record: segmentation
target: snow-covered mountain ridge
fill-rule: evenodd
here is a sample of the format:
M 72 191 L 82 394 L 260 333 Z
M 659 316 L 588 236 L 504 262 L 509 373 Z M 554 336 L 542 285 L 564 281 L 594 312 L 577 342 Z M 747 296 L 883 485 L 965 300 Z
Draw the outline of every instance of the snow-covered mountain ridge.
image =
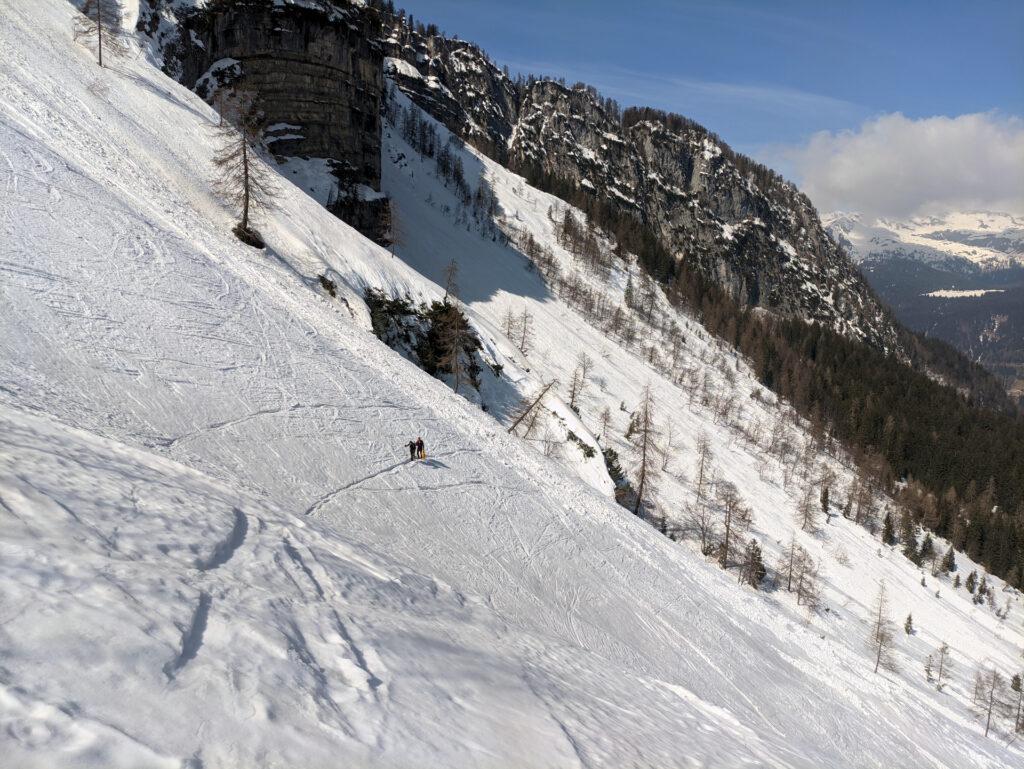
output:
M 814 470 L 830 467 L 839 499 L 851 488 L 852 468 L 827 452 L 755 382 L 746 365 L 686 316 L 676 315 L 680 377 L 669 376 L 659 330 L 629 312 L 639 344 L 612 338 L 548 285 L 515 248 L 459 216 L 453 191 L 395 129 L 385 129 L 381 176 L 408 234 L 394 256 L 364 239 L 283 178 L 275 212 L 258 224 L 270 248 L 254 252 L 230 235 L 234 216 L 210 192 L 213 110 L 134 54 L 101 71 L 69 35 L 71 8 L 63 0 L 0 1 L 0 147 L 3 311 L 0 315 L 0 751 L 12 767 L 507 766 L 1013 766 L 1023 755 L 1002 724 L 988 739 L 969 709 L 973 668 L 986 662 L 1009 674 L 1019 666 L 1022 609 L 1019 595 L 990 578 L 1004 619 L 838 514 L 815 535 L 792 523 L 804 487 L 797 459 L 809 450 Z M 361 293 L 369 286 L 430 301 L 452 256 L 458 261 L 461 299 L 508 391 L 529 395 L 552 376 L 567 380 L 577 351 L 595 360 L 588 386 L 579 398 L 578 437 L 627 452 L 624 432 L 646 384 L 654 391 L 669 453 L 657 500 L 674 522 L 692 501 L 697 439 L 707 433 L 720 480 L 734 483 L 752 510 L 753 529 L 773 567 L 791 536 L 821 565 L 822 609 L 810 613 L 784 589 L 757 593 L 703 557 L 692 542 L 674 543 L 612 501 L 607 482 L 577 445 L 564 440 L 565 388 L 550 403 L 544 432 L 530 442 L 508 435 L 506 413 L 484 412 L 374 339 Z M 549 212 L 565 215 L 565 205 L 472 150 L 455 146 L 475 190 L 484 181 L 498 198 L 506 224 L 542 243 L 562 275 L 626 301 L 629 265 L 597 279 L 561 244 Z M 917 631 L 897 643 L 898 674 L 872 675 L 867 639 L 872 596 L 881 579 L 889 584 L 894 620 L 912 612 Z M 923 662 L 944 639 L 952 645 L 956 671 L 941 694 L 924 679 Z M 501 328 L 508 306 L 533 316 L 534 342 L 524 355 Z M 428 441 L 428 460 L 407 464 L 404 443 L 419 433 Z M 335 280 L 337 299 L 320 290 L 320 274 Z M 765 448 L 772 439 L 788 446 L 779 462 Z M 605 406 L 612 412 L 607 432 L 597 429 Z
M 956 212 L 943 215 L 919 216 L 905 220 L 867 219 L 856 213 L 833 212 L 822 216 L 822 221 L 828 230 L 858 262 L 878 262 L 896 258 L 916 260 L 945 270 L 969 273 L 1024 266 L 1024 216 L 993 212 Z

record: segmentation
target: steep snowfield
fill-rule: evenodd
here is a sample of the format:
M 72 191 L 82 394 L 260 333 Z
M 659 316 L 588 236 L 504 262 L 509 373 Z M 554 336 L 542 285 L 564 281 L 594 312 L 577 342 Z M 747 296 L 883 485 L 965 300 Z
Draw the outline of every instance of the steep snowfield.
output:
M 260 226 L 271 248 L 253 252 L 229 235 L 233 217 L 209 192 L 212 111 L 135 55 L 102 72 L 70 38 L 71 7 L 62 0 L 0 0 L 0 291 L 0 754 L 10 767 L 268 767 L 867 766 L 1004 767 L 1024 760 L 1001 729 L 987 740 L 965 707 L 973 663 L 988 659 L 1008 673 L 1020 664 L 1021 612 L 1018 596 L 1006 622 L 929 578 L 841 518 L 805 544 L 823 559 L 843 549 L 851 566 L 826 565 L 828 613 L 808 618 L 785 593 L 757 594 L 609 501 L 607 478 L 570 453 L 551 460 L 372 338 L 359 293 L 367 284 L 425 299 L 441 295 L 433 280 L 449 257 L 458 255 L 472 318 L 523 393 L 566 368 L 578 348 L 600 361 L 582 410 L 591 428 L 600 403 L 625 401 L 630 409 L 648 379 L 678 427 L 678 474 L 690 469 L 695 432 L 711 431 L 722 471 L 754 506 L 755 531 L 767 546 L 790 535 L 793 497 L 729 429 L 554 298 L 513 252 L 460 227 L 434 205 L 444 188 L 421 167 L 384 162 L 407 232 L 406 263 L 364 240 L 295 188 L 283 184 L 278 210 Z M 900 643 L 901 673 L 871 676 L 863 617 L 879 578 L 892 588 L 895 619 L 912 609 L 921 633 Z M 543 235 L 550 200 L 479 158 L 510 217 Z M 529 302 L 537 317 L 537 350 L 523 360 L 499 337 L 500 316 L 508 302 Z M 958 677 L 941 696 L 924 682 L 920 662 L 942 637 L 953 645 Z M 431 458 L 407 464 L 403 442 L 424 435 Z M 694 326 L 686 332 L 692 360 L 715 349 Z M 321 272 L 338 277 L 341 298 L 332 301 L 316 288 Z M 686 499 L 686 484 L 665 480 L 664 504 Z
M 823 215 L 822 221 L 833 235 L 846 245 L 852 257 L 858 262 L 896 257 L 911 259 L 938 266 L 969 271 L 977 268 L 988 270 L 1024 265 L 1024 216 L 992 212 L 955 212 L 938 216 L 919 216 L 904 220 L 882 219 L 871 221 L 856 213 L 837 212 Z

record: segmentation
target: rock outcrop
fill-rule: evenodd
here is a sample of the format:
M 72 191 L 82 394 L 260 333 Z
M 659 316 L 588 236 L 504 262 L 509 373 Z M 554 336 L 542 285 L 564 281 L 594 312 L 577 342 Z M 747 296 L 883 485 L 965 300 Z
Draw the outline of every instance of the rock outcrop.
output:
M 653 230 L 674 256 L 700 268 L 743 303 L 821 323 L 887 350 L 897 349 L 897 332 L 892 322 L 846 254 L 825 231 L 811 202 L 790 183 L 732 150 L 716 136 L 692 121 L 650 110 L 620 112 L 616 105 L 582 84 L 570 87 L 555 80 L 511 80 L 477 46 L 443 37 L 430 29 L 411 30 L 402 19 L 384 19 L 388 77 L 424 110 L 495 159 L 533 179 L 548 179 L 630 215 Z
M 319 188 L 328 188 L 323 203 L 345 196 L 356 202 L 344 207 L 350 222 L 378 240 L 383 239 L 380 198 L 360 193 L 361 188 L 376 191 L 380 189 L 381 99 L 383 88 L 383 54 L 374 20 L 359 5 L 325 0 L 307 0 L 299 5 L 268 0 L 239 0 L 192 4 L 162 0 L 146 0 L 139 22 L 144 30 L 158 37 L 166 71 L 213 104 L 220 89 L 256 94 L 267 128 L 266 143 L 278 159 L 323 160 L 333 179 L 320 180 Z

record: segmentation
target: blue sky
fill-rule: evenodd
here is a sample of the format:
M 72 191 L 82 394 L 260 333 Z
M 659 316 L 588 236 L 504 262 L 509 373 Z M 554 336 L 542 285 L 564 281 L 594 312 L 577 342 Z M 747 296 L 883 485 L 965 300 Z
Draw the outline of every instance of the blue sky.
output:
M 678 0 L 591 1 L 407 0 L 404 5 L 414 16 L 483 46 L 499 64 L 508 64 L 512 70 L 564 76 L 568 80 L 584 80 L 624 104 L 645 104 L 676 111 L 702 122 L 736 148 L 757 156 L 778 158 L 778 146 L 799 145 L 817 131 L 853 130 L 870 118 L 898 111 L 910 119 L 994 111 L 1003 116 L 1024 115 L 1024 2 L 918 0 L 884 2 L 841 0 L 758 2 L 751 0 L 693 2 Z

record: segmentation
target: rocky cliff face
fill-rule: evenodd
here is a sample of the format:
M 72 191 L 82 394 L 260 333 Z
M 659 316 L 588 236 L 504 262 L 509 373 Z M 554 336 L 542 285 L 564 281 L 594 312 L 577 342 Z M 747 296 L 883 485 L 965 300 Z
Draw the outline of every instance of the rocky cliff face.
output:
M 490 156 L 527 175 L 552 177 L 651 226 L 676 257 L 697 265 L 743 302 L 822 323 L 886 349 L 897 347 L 895 328 L 854 266 L 823 228 L 810 201 L 792 185 L 735 152 L 699 124 L 647 110 L 623 117 L 615 106 L 590 88 L 548 80 L 512 81 L 478 47 L 394 23 L 385 40 L 388 76 L 416 103 Z
M 745 303 L 819 322 L 889 349 L 895 344 L 895 331 L 850 260 L 825 232 L 810 201 L 789 183 L 735 153 L 705 129 L 689 121 L 651 111 L 632 111 L 621 117 L 588 88 L 569 88 L 552 81 L 536 81 L 528 85 L 507 150 L 512 166 L 567 180 L 579 190 L 634 216 L 655 230 L 676 257 L 697 265 Z
M 507 74 L 496 66 L 479 47 L 467 42 L 416 31 L 397 20 L 386 20 L 387 26 L 382 42 L 387 57 L 386 68 L 388 75 L 421 106 L 452 130 L 501 162 L 507 162 L 508 137 L 512 134 L 518 112 L 519 91 Z
M 655 232 L 674 257 L 698 267 L 747 304 L 816 321 L 886 349 L 897 349 L 896 329 L 842 249 L 827 235 L 810 201 L 791 184 L 734 151 L 705 129 L 685 119 L 648 110 L 620 111 L 587 86 L 568 87 L 552 80 L 512 80 L 475 45 L 439 35 L 434 28 L 412 27 L 379 4 L 359 5 L 343 0 L 144 0 L 150 8 L 139 20 L 162 44 L 168 69 L 182 81 L 208 95 L 226 77 L 260 92 L 266 100 L 271 146 L 280 157 L 330 158 L 339 176 L 379 189 L 380 103 L 385 74 L 421 107 L 490 156 L 526 175 L 557 179 L 560 186 L 631 216 Z M 376 215 L 357 217 L 350 213 L 345 218 L 366 223 Z
M 325 198 L 347 197 L 345 219 L 379 239 L 383 234 L 375 223 L 381 217 L 380 200 L 364 193 L 380 189 L 381 96 L 383 89 L 383 55 L 376 23 L 359 5 L 323 0 L 284 4 L 273 0 L 186 0 L 144 0 L 139 26 L 158 41 L 165 70 L 212 103 L 221 89 L 256 93 L 266 121 L 266 144 L 280 161 L 315 161 L 304 168 L 317 168 L 329 178 L 313 180 L 313 187 Z

